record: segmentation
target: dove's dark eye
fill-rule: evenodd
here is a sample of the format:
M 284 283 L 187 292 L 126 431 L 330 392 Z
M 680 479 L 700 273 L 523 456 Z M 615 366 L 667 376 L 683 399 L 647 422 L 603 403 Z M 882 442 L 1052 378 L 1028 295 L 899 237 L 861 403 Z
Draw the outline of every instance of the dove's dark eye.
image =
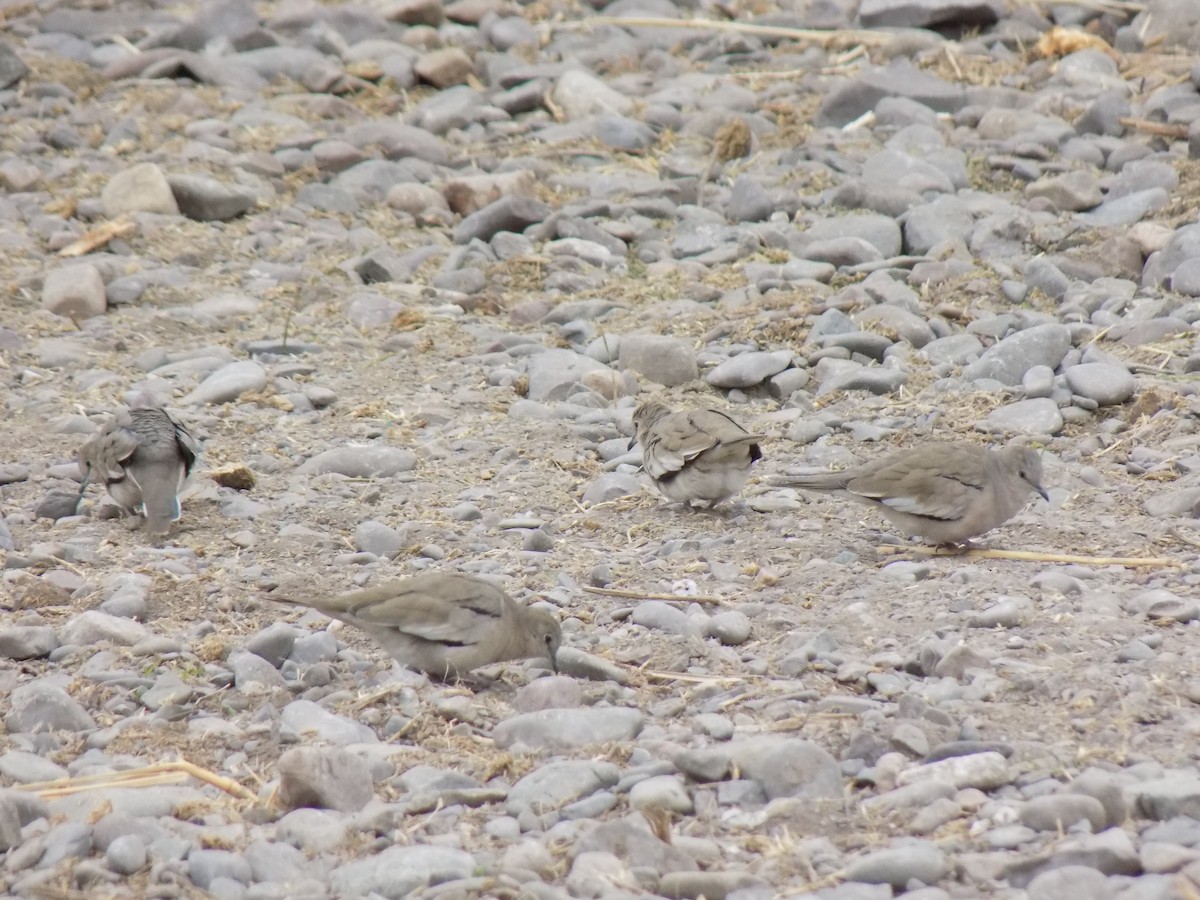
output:
M 553 636 L 550 634 L 546 634 L 544 639 L 548 646 L 553 643 Z

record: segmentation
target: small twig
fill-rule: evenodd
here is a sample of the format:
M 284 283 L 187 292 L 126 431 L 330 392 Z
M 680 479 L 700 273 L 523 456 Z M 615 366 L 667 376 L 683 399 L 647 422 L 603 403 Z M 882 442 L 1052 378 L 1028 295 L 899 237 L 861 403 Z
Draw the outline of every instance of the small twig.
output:
M 962 70 L 954 53 L 949 44 L 943 46 L 943 53 L 945 57 L 954 71 L 958 80 L 962 81 L 964 77 Z
M 627 599 L 638 599 L 683 602 L 693 602 L 701 604 L 720 604 L 724 601 L 719 597 L 698 595 L 694 596 L 688 596 L 649 592 L 591 587 L 582 587 L 585 592 L 606 596 Z
M 362 697 L 351 705 L 352 711 L 360 711 L 382 699 L 388 697 L 402 689 L 402 686 L 398 684 L 392 684 Z
M 1093 557 L 1080 555 L 1049 553 L 1033 551 L 1020 551 L 980 548 L 970 549 L 965 552 L 943 547 L 896 547 L 887 546 L 879 548 L 881 552 L 895 554 L 905 553 L 926 556 L 968 558 L 975 559 L 1003 559 L 1052 562 L 1100 566 L 1115 565 L 1129 567 L 1178 567 L 1186 564 L 1182 561 L 1153 557 Z
M 1129 117 L 1119 117 L 1120 125 L 1148 134 L 1176 139 L 1186 139 L 1188 135 L 1188 125 L 1162 123 Z
M 185 760 L 179 760 L 159 765 L 165 769 L 183 771 L 195 778 L 228 793 L 243 799 L 254 800 L 258 799 L 256 794 L 232 779 L 224 777 L 195 765 Z
M 90 230 L 77 239 L 58 251 L 58 255 L 62 257 L 75 257 L 83 255 L 100 248 L 117 238 L 124 237 L 137 229 L 137 224 L 126 217 L 122 217 Z
M 131 42 L 121 34 L 117 33 L 107 35 L 108 39 L 125 50 L 132 55 L 141 55 L 142 50 Z
M 554 27 L 565 30 L 580 30 L 600 25 L 611 25 L 622 27 L 676 28 L 714 30 L 815 42 L 825 46 L 838 41 L 842 41 L 875 46 L 880 46 L 892 39 L 892 35 L 879 32 L 847 29 L 831 30 L 804 29 L 781 26 L 766 26 L 739 22 L 702 19 L 673 19 L 653 17 L 617 17 L 597 16 L 578 21 L 556 23 Z
M 784 79 L 801 77 L 812 74 L 838 74 L 838 72 L 827 69 L 797 68 L 796 69 L 751 71 L 737 71 L 728 73 L 728 77 L 747 79 L 768 79 L 779 78 Z

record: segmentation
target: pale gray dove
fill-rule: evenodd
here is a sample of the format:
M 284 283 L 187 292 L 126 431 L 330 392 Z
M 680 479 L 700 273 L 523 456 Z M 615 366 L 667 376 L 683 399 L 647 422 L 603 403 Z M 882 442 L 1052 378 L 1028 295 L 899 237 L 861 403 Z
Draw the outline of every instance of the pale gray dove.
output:
M 1049 499 L 1041 484 L 1042 466 L 1038 452 L 1017 441 L 997 452 L 967 442 L 933 443 L 891 452 L 867 463 L 838 472 L 771 478 L 772 483 L 811 490 L 835 492 L 872 506 L 908 535 L 922 537 L 937 544 L 963 543 L 1006 522 L 1024 506 L 1031 491 Z
M 425 573 L 325 599 L 313 600 L 265 594 L 270 600 L 308 607 L 364 630 L 401 664 L 440 679 L 459 677 L 474 669 L 497 662 L 531 658 L 547 659 L 553 668 L 561 639 L 561 625 L 549 611 L 522 606 L 488 581 L 468 575 L 451 573 Z
M 760 446 L 763 436 L 749 433 L 728 415 L 715 409 L 702 409 L 674 412 L 660 402 L 651 400 L 641 404 L 633 414 L 637 442 L 642 446 L 644 468 L 660 491 L 670 499 L 689 505 L 693 501 L 704 501 L 713 507 L 739 492 L 748 479 L 751 465 L 762 457 Z
M 143 510 L 148 530 L 155 534 L 167 533 L 170 523 L 180 518 L 180 505 L 178 497 L 194 465 L 198 452 L 198 445 L 182 423 L 163 408 L 120 409 L 107 424 L 79 450 L 78 461 L 82 474 L 81 497 L 91 480 L 103 480 L 112 499 L 129 511 Z

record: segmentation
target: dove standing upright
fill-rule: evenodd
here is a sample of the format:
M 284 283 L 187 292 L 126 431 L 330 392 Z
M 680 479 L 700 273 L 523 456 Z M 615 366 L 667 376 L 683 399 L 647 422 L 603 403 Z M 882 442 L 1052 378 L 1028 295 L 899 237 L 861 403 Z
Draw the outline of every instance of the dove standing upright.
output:
M 158 408 L 121 409 L 79 452 L 78 460 L 83 477 L 80 496 L 92 480 L 103 479 L 111 497 L 126 510 L 135 511 L 140 508 L 144 511 L 148 530 L 155 534 L 167 533 L 170 523 L 180 518 L 179 494 L 194 465 L 198 451 L 198 445 L 182 423 L 164 409 Z
M 748 479 L 751 465 L 762 457 L 760 446 L 763 436 L 749 433 L 725 413 L 712 409 L 673 412 L 659 401 L 645 401 L 633 413 L 637 441 L 643 449 L 643 466 L 661 492 L 670 499 L 689 505 L 693 501 L 704 501 L 713 507 L 739 492 Z
M 1016 441 L 998 452 L 968 443 L 934 443 L 889 453 L 873 461 L 838 472 L 772 478 L 772 483 L 819 491 L 835 492 L 874 507 L 907 535 L 922 537 L 938 544 L 959 544 L 1003 524 L 1024 506 L 1031 491 L 1049 499 L 1041 483 L 1042 471 L 1040 455 L 1033 449 Z
M 440 679 L 456 678 L 474 669 L 497 662 L 530 658 L 547 659 L 553 668 L 561 639 L 561 626 L 549 611 L 521 606 L 492 583 L 473 576 L 451 573 L 426 573 L 325 599 L 311 600 L 265 594 L 269 600 L 308 607 L 364 630 L 401 664 Z

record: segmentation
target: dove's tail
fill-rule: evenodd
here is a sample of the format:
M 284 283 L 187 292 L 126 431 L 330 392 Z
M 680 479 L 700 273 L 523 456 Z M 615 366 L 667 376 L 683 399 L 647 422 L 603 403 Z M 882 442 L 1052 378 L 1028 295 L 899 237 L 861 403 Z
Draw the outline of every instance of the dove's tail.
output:
M 178 520 L 182 514 L 177 494 L 181 480 L 180 464 L 176 462 L 169 464 L 156 462 L 130 468 L 127 476 L 135 479 L 141 491 L 148 529 L 153 532 L 164 532 L 168 530 L 169 523 Z
M 845 489 L 849 479 L 845 473 L 838 472 L 790 476 L 782 475 L 771 477 L 770 483 L 777 486 L 785 486 L 817 491 L 833 491 Z

